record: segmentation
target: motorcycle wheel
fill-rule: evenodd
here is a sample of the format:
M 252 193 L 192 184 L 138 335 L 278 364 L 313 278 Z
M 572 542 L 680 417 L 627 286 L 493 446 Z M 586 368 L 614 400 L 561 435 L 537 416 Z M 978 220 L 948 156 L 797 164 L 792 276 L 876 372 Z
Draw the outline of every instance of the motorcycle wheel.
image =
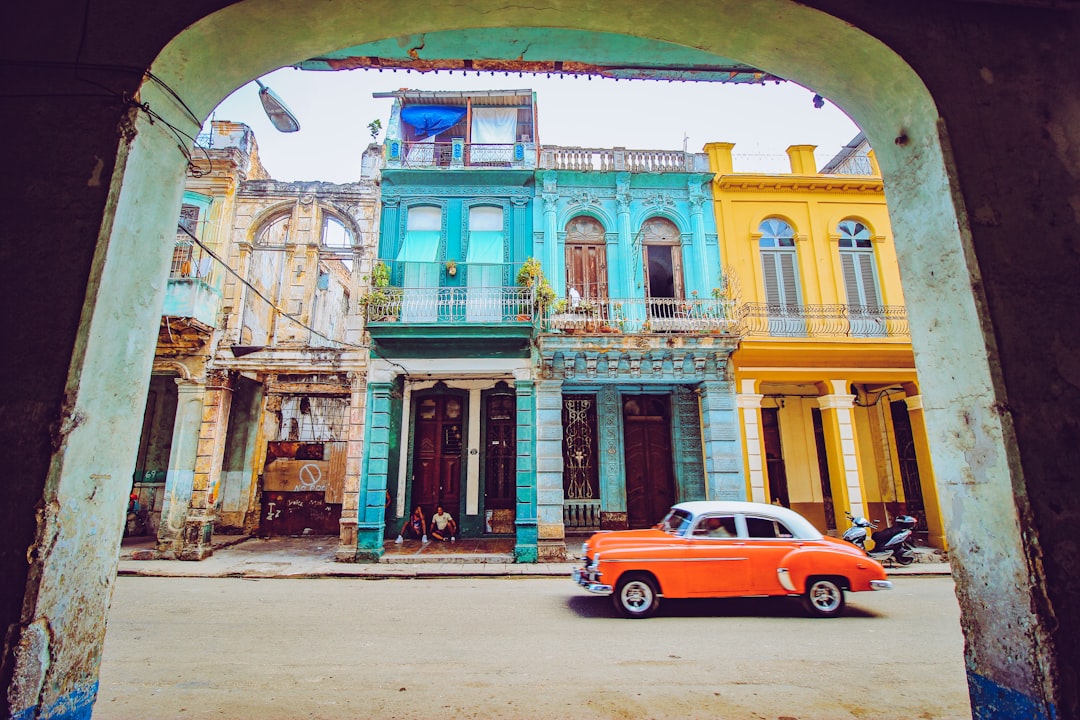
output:
M 906 566 L 911 564 L 915 561 L 915 556 L 912 548 L 906 546 L 893 553 L 893 558 L 901 565 Z

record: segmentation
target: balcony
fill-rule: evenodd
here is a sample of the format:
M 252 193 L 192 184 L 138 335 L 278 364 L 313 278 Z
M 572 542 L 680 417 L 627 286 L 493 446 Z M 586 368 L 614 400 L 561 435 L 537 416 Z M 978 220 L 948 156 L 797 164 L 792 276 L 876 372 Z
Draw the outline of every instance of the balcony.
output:
M 759 303 L 744 303 L 739 308 L 739 324 L 743 336 L 789 337 L 794 338 L 888 338 L 911 339 L 905 306 L 824 305 L 794 305 Z
M 181 241 L 175 245 L 162 314 L 168 317 L 180 317 L 193 318 L 211 327 L 215 325 L 218 306 L 221 292 L 209 282 L 212 259 L 198 246 L 193 243 Z
M 433 142 L 390 140 L 386 146 L 386 168 L 416 169 L 459 168 L 534 169 L 536 165 L 536 147 L 534 143 L 524 142 L 501 144 L 469 143 L 456 139 L 450 142 Z
M 381 261 L 388 271 L 390 285 L 372 288 L 362 300 L 369 334 L 380 352 L 400 357 L 526 357 L 536 321 L 534 290 L 512 284 L 520 265 L 511 264 L 415 262 Z
M 557 146 L 542 146 L 540 154 L 539 168 L 544 169 L 577 171 L 651 173 L 692 172 L 709 172 L 708 155 L 701 153 L 689 153 L 681 151 L 655 150 L 631 150 L 623 148 L 613 148 L 607 149 Z
M 544 319 L 543 331 L 570 334 L 609 333 L 639 334 L 644 333 L 672 333 L 737 335 L 739 330 L 736 305 L 728 299 L 674 299 L 670 298 L 600 299 L 583 298 L 573 301 L 563 299 L 556 301 Z

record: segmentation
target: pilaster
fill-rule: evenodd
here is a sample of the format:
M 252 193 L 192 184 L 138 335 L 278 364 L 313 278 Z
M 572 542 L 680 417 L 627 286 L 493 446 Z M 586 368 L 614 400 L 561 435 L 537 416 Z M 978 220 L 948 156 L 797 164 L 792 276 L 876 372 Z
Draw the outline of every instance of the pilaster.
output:
M 368 382 L 368 415 L 365 435 L 366 439 L 367 453 L 360 484 L 355 560 L 365 562 L 377 562 L 383 553 L 383 542 L 385 531 L 385 503 L 389 465 L 390 441 L 390 427 L 392 415 L 393 382 Z
M 339 545 L 335 555 L 338 562 L 350 562 L 356 560 L 357 548 L 357 527 L 359 519 L 360 486 L 364 447 L 365 414 L 367 407 L 367 389 L 366 376 L 362 373 L 350 373 L 350 400 L 347 451 L 341 515 L 339 526 Z
M 767 485 L 764 441 L 761 430 L 761 411 L 763 395 L 753 392 L 755 380 L 743 380 L 743 391 L 737 395 L 737 403 L 742 417 L 742 429 L 745 445 L 745 458 L 750 498 L 753 502 L 768 502 L 766 490 Z
M 942 514 L 930 452 L 929 441 L 921 395 L 905 397 L 914 443 L 927 525 L 928 539 L 931 545 L 943 549 L 948 549 Z
M 747 500 L 747 487 L 742 465 L 742 450 L 738 428 L 738 418 L 734 388 L 730 383 L 718 380 L 701 382 L 700 390 L 702 447 L 704 461 L 707 499 L 726 500 Z
M 538 486 L 536 458 L 537 445 L 536 436 L 537 428 L 535 382 L 527 379 L 515 379 L 516 403 L 516 432 L 517 454 L 515 523 L 515 542 L 514 553 L 516 562 L 523 563 L 537 562 L 539 556 Z M 560 519 L 561 523 L 561 504 L 560 500 Z
M 209 372 L 203 399 L 203 407 L 189 508 L 182 530 L 178 558 L 182 560 L 201 560 L 212 555 L 212 532 L 223 461 L 234 383 L 233 375 L 224 369 Z
M 856 428 L 852 411 L 855 395 L 835 391 L 834 394 L 824 395 L 817 399 L 821 412 L 833 505 L 838 527 L 845 527 L 844 511 L 849 511 L 852 515 L 867 517 L 868 511 L 862 486 L 862 471 L 857 447 Z M 848 382 L 841 380 L 833 380 L 828 383 L 834 391 L 846 390 Z
M 188 515 L 194 482 L 194 471 L 196 463 L 205 391 L 204 383 L 177 378 L 177 407 L 174 422 L 161 518 L 158 529 L 158 550 L 162 552 L 175 552 Z

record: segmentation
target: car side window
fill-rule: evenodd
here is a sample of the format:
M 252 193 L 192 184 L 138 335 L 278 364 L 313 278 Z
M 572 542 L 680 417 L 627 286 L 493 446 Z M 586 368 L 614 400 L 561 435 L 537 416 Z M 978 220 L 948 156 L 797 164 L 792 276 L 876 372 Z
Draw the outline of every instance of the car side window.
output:
M 750 538 L 764 539 L 789 539 L 793 538 L 793 534 L 782 522 L 768 518 L 747 516 L 745 519 L 747 526 L 748 534 Z
M 736 521 L 734 516 L 728 515 L 726 516 L 708 516 L 700 520 L 694 529 L 693 535 L 697 537 L 720 538 L 733 538 L 738 536 Z

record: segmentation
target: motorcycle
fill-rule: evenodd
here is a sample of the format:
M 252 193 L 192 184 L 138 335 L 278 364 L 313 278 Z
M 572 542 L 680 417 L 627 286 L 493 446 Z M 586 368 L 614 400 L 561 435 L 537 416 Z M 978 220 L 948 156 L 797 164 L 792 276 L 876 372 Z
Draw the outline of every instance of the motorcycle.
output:
M 872 521 L 860 516 L 856 517 L 849 512 L 844 512 L 852 526 L 842 535 L 843 539 L 857 546 L 873 559 L 881 561 L 891 558 L 901 565 L 908 565 L 915 561 L 915 550 L 911 541 L 917 521 L 915 517 L 907 515 L 898 516 L 892 526 L 880 531 L 876 521 Z M 866 541 L 868 533 L 873 544 L 873 550 L 866 550 Z

